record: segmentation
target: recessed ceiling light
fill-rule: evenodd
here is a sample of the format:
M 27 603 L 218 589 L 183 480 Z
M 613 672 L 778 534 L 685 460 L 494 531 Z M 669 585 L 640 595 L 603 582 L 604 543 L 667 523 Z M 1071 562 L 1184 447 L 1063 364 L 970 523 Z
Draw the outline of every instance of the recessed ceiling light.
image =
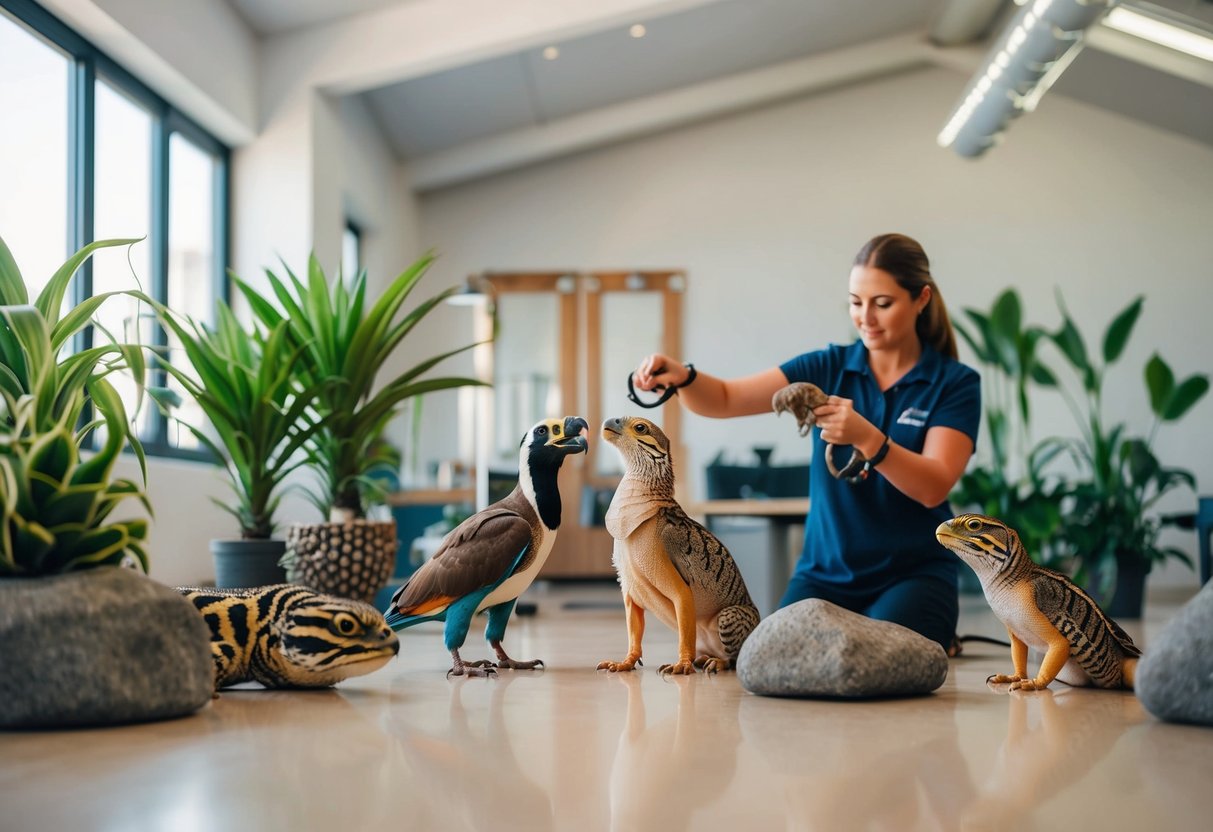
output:
M 1209 61 L 1213 61 L 1213 39 L 1194 30 L 1171 23 L 1126 7 L 1121 6 L 1111 10 L 1103 20 L 1103 25 Z
M 647 30 L 643 24 L 635 24 L 630 27 L 629 34 L 634 38 L 641 38 L 645 36 Z
M 543 51 L 543 56 L 547 61 L 556 60 L 559 56 L 559 49 L 555 46 L 548 46 Z

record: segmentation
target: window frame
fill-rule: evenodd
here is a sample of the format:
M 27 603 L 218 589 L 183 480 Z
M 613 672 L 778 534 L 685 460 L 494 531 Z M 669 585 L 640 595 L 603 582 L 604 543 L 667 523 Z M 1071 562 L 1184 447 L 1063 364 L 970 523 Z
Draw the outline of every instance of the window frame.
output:
M 150 219 L 146 243 L 151 247 L 147 283 L 152 297 L 167 303 L 169 251 L 169 141 L 176 132 L 216 161 L 212 185 L 213 264 L 211 278 L 211 298 L 230 303 L 231 293 L 227 272 L 230 263 L 231 215 L 231 148 L 171 104 L 48 11 L 30 0 L 0 0 L 0 10 L 71 61 L 68 94 L 68 212 L 64 259 L 94 240 L 96 84 L 100 79 L 145 108 L 152 120 Z M 214 454 L 204 447 L 197 449 L 179 448 L 169 443 L 168 418 L 149 402 L 143 406 L 151 407 L 150 434 L 140 439 L 147 454 L 154 456 L 215 462 Z M 93 294 L 93 271 L 91 258 L 82 264 L 73 283 L 72 301 L 78 304 Z M 167 373 L 161 369 L 149 370 L 148 386 L 165 386 Z M 94 331 L 90 326 L 77 336 L 76 349 L 89 348 Z M 153 326 L 152 346 L 166 346 L 168 337 L 161 326 Z

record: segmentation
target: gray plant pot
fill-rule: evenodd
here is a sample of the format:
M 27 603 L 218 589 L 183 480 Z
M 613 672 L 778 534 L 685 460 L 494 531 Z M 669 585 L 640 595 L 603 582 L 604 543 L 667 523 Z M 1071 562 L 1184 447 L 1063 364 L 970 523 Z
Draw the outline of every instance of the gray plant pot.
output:
M 214 560 L 216 576 L 216 586 L 220 588 L 246 588 L 286 583 L 286 571 L 280 563 L 285 551 L 285 541 L 280 539 L 214 539 L 209 543 Z

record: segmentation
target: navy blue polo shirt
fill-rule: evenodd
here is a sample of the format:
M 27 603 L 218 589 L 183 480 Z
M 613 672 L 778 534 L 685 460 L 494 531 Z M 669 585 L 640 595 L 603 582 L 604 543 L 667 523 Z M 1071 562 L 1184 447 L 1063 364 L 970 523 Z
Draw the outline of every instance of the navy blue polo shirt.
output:
M 938 544 L 934 533 L 938 524 L 954 516 L 947 502 L 930 509 L 901 493 L 875 469 L 857 486 L 831 477 L 824 462 L 826 443 L 814 440 L 810 473 L 810 511 L 806 523 L 804 548 L 796 572 L 814 581 L 855 590 L 856 594 L 876 592 L 909 575 L 933 575 L 955 582 L 958 559 Z M 921 453 L 928 429 L 937 426 L 955 428 L 977 441 L 981 403 L 980 380 L 977 371 L 924 345 L 919 362 L 887 391 L 881 391 L 868 365 L 868 349 L 858 340 L 849 346 L 835 345 L 795 357 L 780 366 L 789 382 L 812 382 L 828 394 L 853 400 L 855 409 L 904 449 Z M 850 456 L 850 447 L 837 447 L 835 463 L 840 469 Z M 820 440 L 820 429 L 813 428 L 813 439 Z

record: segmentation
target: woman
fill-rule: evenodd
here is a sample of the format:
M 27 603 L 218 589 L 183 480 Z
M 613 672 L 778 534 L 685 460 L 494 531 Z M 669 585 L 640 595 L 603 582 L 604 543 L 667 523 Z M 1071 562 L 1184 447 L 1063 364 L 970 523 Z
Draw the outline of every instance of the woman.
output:
M 797 356 L 775 368 L 728 381 L 703 373 L 660 353 L 645 358 L 634 375 L 635 386 L 643 390 L 675 386 L 684 405 L 697 414 L 721 418 L 770 412 L 773 394 L 791 382 L 812 382 L 829 395 L 827 403 L 815 409 L 817 424 L 810 475 L 811 510 L 806 521 L 805 546 L 780 606 L 808 598 L 821 598 L 873 618 L 898 623 L 936 641 L 952 654 L 958 613 L 956 558 L 936 543 L 935 526 L 953 515 L 945 499 L 960 478 L 975 447 L 980 417 L 980 383 L 978 373 L 957 361 L 956 341 L 947 312 L 921 245 L 905 235 L 885 234 L 871 239 L 856 255 L 849 279 L 850 311 L 860 338 L 849 346 L 836 345 Z M 857 447 L 869 460 L 866 476 L 848 481 L 831 478 L 824 460 L 826 444 Z

